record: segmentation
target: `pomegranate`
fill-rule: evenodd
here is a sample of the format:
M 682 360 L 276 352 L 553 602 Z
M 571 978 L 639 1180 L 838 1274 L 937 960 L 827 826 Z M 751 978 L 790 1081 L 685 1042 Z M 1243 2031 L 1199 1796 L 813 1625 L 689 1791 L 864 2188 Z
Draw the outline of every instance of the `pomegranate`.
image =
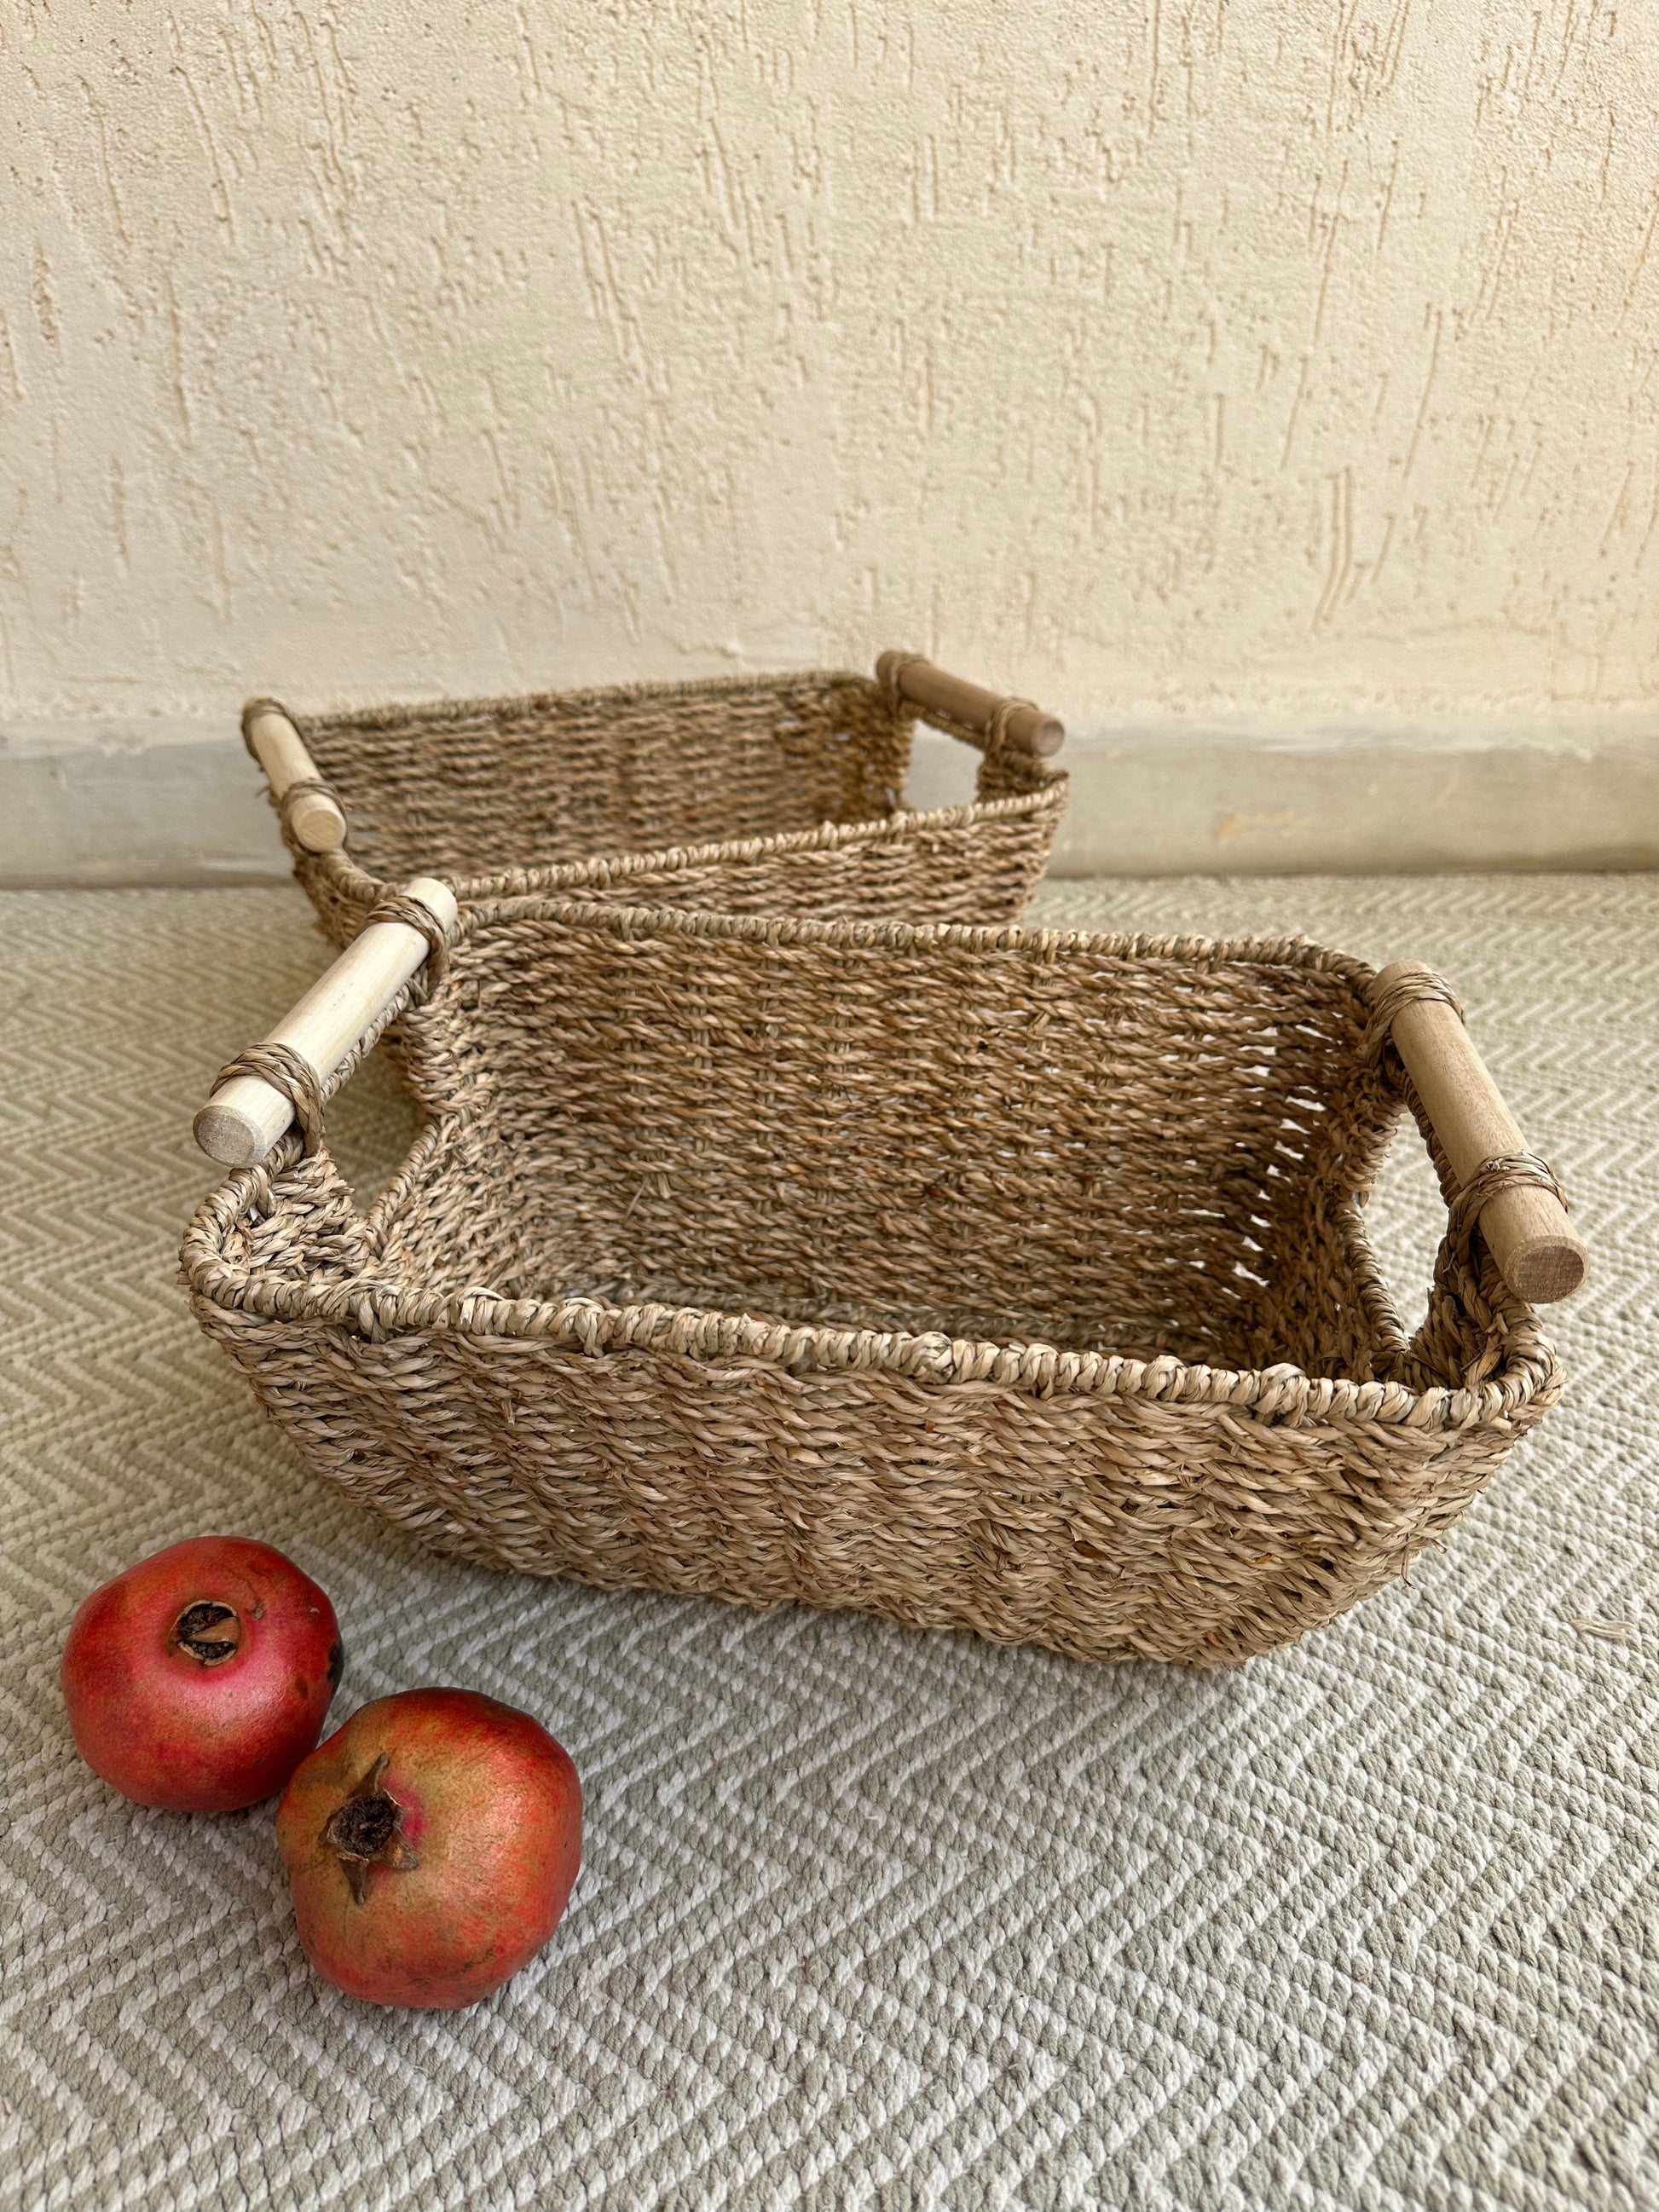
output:
M 60 1674 L 71 1728 L 81 1754 L 100 1776 L 138 1803 L 174 1811 L 222 1812 L 245 1807 L 276 1792 L 317 1741 L 341 1671 L 343 1653 L 333 1609 L 325 1592 L 283 1554 L 266 1544 L 234 1537 L 204 1536 L 175 1544 L 140 1562 L 94 1591 L 77 1608 L 64 1647 Z
M 530 1715 L 475 1692 L 430 1686 L 389 1696 L 368 1704 L 306 1759 L 292 1777 L 277 1810 L 276 1836 L 291 1883 L 301 1941 L 318 1972 L 351 1996 L 388 2005 L 459 2009 L 486 1996 L 525 1965 L 548 1940 L 562 1916 L 580 1864 L 581 1796 L 574 1765 L 562 1747 Z

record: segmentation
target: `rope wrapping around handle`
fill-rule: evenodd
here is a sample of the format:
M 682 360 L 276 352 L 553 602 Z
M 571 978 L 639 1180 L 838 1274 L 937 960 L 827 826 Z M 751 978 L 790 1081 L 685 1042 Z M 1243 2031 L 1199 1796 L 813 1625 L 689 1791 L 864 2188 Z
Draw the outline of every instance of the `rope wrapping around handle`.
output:
M 264 696 L 247 700 L 242 710 L 240 726 L 245 749 L 258 763 L 259 757 L 252 738 L 252 725 L 262 714 L 271 713 L 277 714 L 291 723 L 294 719 L 282 702 Z
M 1548 1164 L 1531 1152 L 1487 1158 L 1461 1186 L 1436 1138 L 1431 1146 L 1447 1196 L 1449 1237 L 1462 1244 L 1468 1242 L 1486 1206 L 1502 1190 L 1524 1186 L 1547 1189 L 1566 1212 L 1571 1209 L 1564 1190 Z M 1396 975 L 1375 999 L 1364 1046 L 1372 1057 L 1381 1057 L 1392 1045 L 1392 1027 L 1400 1012 L 1408 1005 L 1425 1002 L 1446 1004 L 1466 1025 L 1466 1012 L 1454 992 L 1438 975 L 1426 971 Z M 1392 1055 L 1396 1083 L 1428 1134 L 1427 1117 L 1396 1048 Z
M 1565 1212 L 1571 1211 L 1566 1195 L 1549 1164 L 1531 1152 L 1492 1158 L 1483 1161 L 1466 1183 L 1458 1190 L 1449 1209 L 1448 1237 L 1467 1246 L 1472 1237 L 1480 1214 L 1490 1200 L 1504 1189 L 1524 1187 L 1542 1188 L 1555 1198 Z
M 294 827 L 293 816 L 297 800 L 310 794 L 323 797 L 339 807 L 337 797 L 320 777 L 297 779 L 286 787 L 280 799 L 275 800 L 280 833 L 291 853 L 308 860 L 316 856 L 301 844 Z
M 903 670 L 910 666 L 931 665 L 926 654 L 890 650 L 881 654 L 878 673 L 885 703 L 895 719 L 916 720 L 921 712 L 917 703 L 903 692 L 900 681 Z
M 294 817 L 298 803 L 308 796 L 325 799 L 345 824 L 349 823 L 347 811 L 325 779 L 314 771 L 288 782 L 279 798 L 276 792 L 270 771 L 253 742 L 252 727 L 263 715 L 277 717 L 289 728 L 305 758 L 310 758 L 292 715 L 281 702 L 268 697 L 249 700 L 244 708 L 240 727 L 245 749 L 264 775 L 270 801 L 277 815 L 280 832 L 290 854 L 301 864 L 319 857 L 312 849 L 301 844 L 295 832 Z
M 368 922 L 397 922 L 424 939 L 427 949 L 420 967 L 385 1002 L 336 1062 L 322 1077 L 305 1054 L 277 1037 L 248 1047 L 221 1070 L 211 1089 L 215 1097 L 232 1080 L 247 1076 L 263 1084 L 289 1104 L 292 1130 L 298 1129 L 300 1155 L 311 1158 L 324 1147 L 324 1105 L 352 1076 L 389 1027 L 413 1006 L 423 1003 L 447 975 L 451 946 L 459 921 L 444 922 L 416 896 L 389 889 L 369 914 Z
M 281 1042 L 269 1042 L 249 1047 L 220 1071 L 211 1089 L 216 1092 L 230 1079 L 247 1075 L 264 1082 L 288 1100 L 294 1111 L 294 1127 L 299 1131 L 301 1157 L 311 1157 L 324 1148 L 325 1107 L 362 1066 L 390 1027 L 421 998 L 413 981 L 398 990 L 338 1062 L 326 1079 L 319 1083 L 308 1060 Z
M 1482 1330 L 1482 1349 L 1462 1370 L 1464 1388 L 1476 1388 L 1503 1362 L 1511 1324 L 1502 1301 L 1490 1296 L 1484 1279 L 1486 1267 L 1503 1280 L 1480 1231 L 1480 1216 L 1489 1200 L 1504 1189 L 1522 1187 L 1545 1188 L 1567 1209 L 1565 1195 L 1547 1163 L 1528 1153 L 1492 1158 L 1483 1162 L 1450 1201 L 1447 1230 L 1437 1259 L 1436 1280 L 1451 1291 Z
M 1434 1297 L 1413 1346 L 1437 1373 L 1455 1372 L 1464 1389 L 1477 1389 L 1504 1362 L 1515 1327 L 1536 1323 L 1533 1310 L 1507 1284 L 1480 1231 L 1480 1211 L 1502 1189 L 1523 1186 L 1546 1188 L 1566 1204 L 1559 1185 L 1546 1162 L 1528 1153 L 1486 1160 L 1460 1190 L 1413 1091 L 1407 1100 L 1428 1144 L 1448 1204 L 1448 1224 L 1437 1253 L 1433 1272 Z
M 1034 702 L 1014 696 L 1003 697 L 985 726 L 983 756 L 976 782 L 976 796 L 982 801 L 1021 795 L 1029 789 L 1034 766 L 1041 766 L 1029 747 L 1012 741 L 1009 726 L 1014 714 L 1023 709 L 1041 712 Z
M 324 1135 L 324 1093 L 315 1070 L 303 1056 L 282 1042 L 267 1042 L 248 1047 L 222 1068 L 213 1086 L 215 1093 L 233 1079 L 249 1076 L 262 1081 L 289 1100 L 301 1136 L 302 1153 L 308 1157 L 320 1150 Z
M 1364 1050 L 1379 1063 L 1413 1116 L 1431 1156 L 1447 1209 L 1447 1224 L 1433 1268 L 1435 1286 L 1467 1315 L 1482 1346 L 1472 1360 L 1458 1356 L 1464 1387 L 1476 1387 L 1502 1360 L 1512 1316 L 1505 1309 L 1516 1295 L 1506 1284 L 1480 1231 L 1481 1213 L 1492 1199 L 1508 1188 L 1534 1188 L 1547 1190 L 1566 1210 L 1569 1202 L 1550 1164 L 1530 1152 L 1486 1158 L 1460 1182 L 1391 1035 L 1394 1020 L 1409 1005 L 1427 1002 L 1446 1004 L 1465 1023 L 1465 1009 L 1444 980 L 1425 970 L 1394 977 L 1376 996 L 1364 1036 Z M 1449 1362 L 1455 1347 L 1431 1316 L 1423 1325 L 1425 1335 L 1441 1338 L 1440 1351 Z
M 1015 716 L 1026 713 L 1040 718 L 1043 713 L 1035 702 L 1018 696 L 998 696 L 982 720 L 968 720 L 944 706 L 921 704 L 902 688 L 903 671 L 913 666 L 927 667 L 942 674 L 926 654 L 890 649 L 881 654 L 877 665 L 877 680 L 884 705 L 894 719 L 909 725 L 920 720 L 971 745 L 981 754 L 975 781 L 975 799 L 980 804 L 1028 795 L 1054 782 L 1064 773 L 1052 769 L 1027 743 L 1014 738 L 1012 727 Z
M 1466 1010 L 1454 992 L 1438 975 L 1427 971 L 1395 976 L 1373 1000 L 1371 1015 L 1364 1037 L 1364 1048 L 1369 1056 L 1376 1057 L 1391 1043 L 1393 1023 L 1407 1005 L 1424 1002 L 1443 1003 L 1449 1007 L 1467 1027 Z
M 363 926 L 367 928 L 378 922 L 398 922 L 414 930 L 426 939 L 429 951 L 425 963 L 407 987 L 410 1004 L 423 1004 L 448 975 L 451 950 L 457 933 L 458 923 L 444 924 L 420 900 L 396 889 L 383 890 Z

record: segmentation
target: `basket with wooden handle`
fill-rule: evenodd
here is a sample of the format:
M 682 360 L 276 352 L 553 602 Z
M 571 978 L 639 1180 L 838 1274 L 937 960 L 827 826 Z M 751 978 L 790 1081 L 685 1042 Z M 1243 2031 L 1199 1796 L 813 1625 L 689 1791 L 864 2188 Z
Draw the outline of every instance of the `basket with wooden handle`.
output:
M 387 888 L 418 871 L 450 880 L 460 902 L 532 893 L 748 912 L 989 922 L 1018 918 L 1044 869 L 1068 784 L 1051 763 L 1065 736 L 1055 716 L 945 673 L 915 654 L 888 652 L 871 679 L 846 671 L 621 687 L 323 715 L 292 715 L 275 700 L 252 700 L 243 714 L 244 738 L 265 774 L 299 876 L 336 943 L 348 942 Z M 976 795 L 971 805 L 915 811 L 904 801 L 913 732 L 919 716 L 978 751 Z
M 1297 1638 L 1389 1583 L 1449 1524 L 1559 1395 L 1561 1373 L 1531 1304 L 1573 1288 L 1585 1264 L 1549 1172 L 1528 1153 L 1442 984 L 1420 968 L 1384 971 L 1301 940 L 1158 939 L 635 909 L 535 896 L 454 902 L 431 881 L 409 885 L 272 1036 L 233 1066 L 198 1121 L 204 1147 L 234 1170 L 198 1212 L 182 1255 L 193 1307 L 317 1473 L 430 1546 L 498 1567 L 741 1601 L 853 1607 L 1090 1657 L 1232 1662 Z M 323 1102 L 415 996 L 438 1108 L 379 1204 L 361 1213 L 328 1153 Z M 1406 1111 L 1418 1116 L 1449 1208 L 1425 1320 L 1407 1334 L 1365 1233 L 1364 1198 Z

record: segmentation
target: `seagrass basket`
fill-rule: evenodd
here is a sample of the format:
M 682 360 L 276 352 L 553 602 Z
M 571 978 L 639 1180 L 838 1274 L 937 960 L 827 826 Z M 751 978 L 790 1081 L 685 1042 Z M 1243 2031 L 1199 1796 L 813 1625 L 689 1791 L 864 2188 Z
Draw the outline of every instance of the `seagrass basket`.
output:
M 1557 1360 L 1517 1283 L 1557 1296 L 1583 1271 L 1552 1180 L 1509 1121 L 1442 985 L 1409 965 L 1385 972 L 1300 940 L 1224 942 L 648 911 L 526 896 L 454 904 L 430 881 L 390 902 L 288 1021 L 227 1071 L 197 1124 L 205 1150 L 240 1167 L 196 1215 L 182 1253 L 193 1309 L 316 1473 L 427 1544 L 489 1566 L 739 1601 L 849 1607 L 1095 1659 L 1236 1662 L 1300 1636 L 1387 1583 L 1448 1526 L 1559 1393 Z M 327 1149 L 321 1103 L 422 989 L 431 1119 L 379 1203 L 361 1213 Z M 1425 1321 L 1407 1337 L 1365 1236 L 1364 1200 L 1404 1107 L 1417 1113 L 1451 1208 Z
M 244 738 L 263 767 L 300 879 L 336 944 L 349 942 L 384 891 L 420 868 L 449 880 L 461 903 L 533 893 L 750 912 L 989 922 L 1019 918 L 1046 866 L 1068 783 L 1048 763 L 1065 737 L 1060 722 L 1026 701 L 996 695 L 935 668 L 917 654 L 888 652 L 872 679 L 844 671 L 611 688 L 295 717 L 272 700 L 251 701 L 243 715 Z M 980 754 L 972 804 L 915 811 L 904 798 L 918 714 Z

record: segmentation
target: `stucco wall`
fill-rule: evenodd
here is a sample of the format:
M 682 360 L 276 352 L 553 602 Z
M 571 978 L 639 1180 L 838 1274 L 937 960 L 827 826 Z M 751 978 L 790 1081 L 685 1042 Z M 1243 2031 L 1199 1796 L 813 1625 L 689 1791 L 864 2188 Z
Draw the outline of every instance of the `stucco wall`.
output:
M 1044 697 L 1084 725 L 1240 717 L 1273 727 L 1628 720 L 1659 690 L 1659 15 L 1583 0 L 939 0 L 906 9 L 855 0 L 616 0 L 603 9 L 533 1 L 18 0 L 0 16 L 9 244 L 20 264 L 0 303 L 0 394 L 15 410 L 0 526 L 6 713 L 32 719 L 221 715 L 255 686 L 316 702 L 852 659 L 896 641 Z

